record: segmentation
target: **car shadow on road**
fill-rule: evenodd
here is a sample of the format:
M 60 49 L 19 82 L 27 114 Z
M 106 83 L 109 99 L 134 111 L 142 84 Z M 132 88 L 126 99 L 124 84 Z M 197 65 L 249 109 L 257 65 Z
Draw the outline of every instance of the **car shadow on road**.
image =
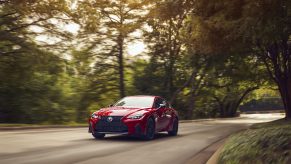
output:
M 106 141 L 113 142 L 147 142 L 147 140 L 143 140 L 142 138 L 134 136 L 120 135 L 106 135 L 108 136 L 104 136 L 106 137 L 102 139 L 97 139 L 97 140 L 93 138 L 89 139 L 92 141 L 92 140 L 101 141 L 108 142 Z M 182 135 L 172 136 L 170 136 L 166 133 L 159 133 L 157 134 L 156 134 L 154 139 L 153 139 L 154 141 L 161 140 L 165 140 L 178 138 L 182 137 Z

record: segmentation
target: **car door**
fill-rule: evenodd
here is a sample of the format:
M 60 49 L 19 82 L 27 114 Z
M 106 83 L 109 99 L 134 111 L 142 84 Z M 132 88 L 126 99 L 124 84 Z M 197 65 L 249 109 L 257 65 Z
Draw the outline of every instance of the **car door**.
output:
M 165 122 L 163 129 L 168 129 L 168 127 L 171 121 L 172 117 L 172 109 L 169 103 L 165 100 L 164 99 L 164 104 L 165 102 L 166 106 L 164 110 L 164 124 Z
M 157 115 L 156 120 L 156 130 L 159 131 L 160 131 L 165 128 L 167 122 L 166 117 L 166 113 L 165 115 L 166 109 L 166 107 L 164 107 L 160 108 L 160 104 L 162 104 L 164 100 L 163 99 L 158 97 L 158 98 L 155 99 L 154 108 L 156 108 L 157 111 L 156 112 Z

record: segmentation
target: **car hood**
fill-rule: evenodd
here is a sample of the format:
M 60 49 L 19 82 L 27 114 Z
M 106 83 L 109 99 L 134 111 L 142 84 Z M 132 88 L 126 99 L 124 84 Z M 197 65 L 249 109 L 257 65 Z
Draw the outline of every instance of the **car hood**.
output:
M 140 108 L 124 107 L 110 107 L 106 108 L 103 108 L 98 111 L 94 112 L 97 114 L 101 116 L 125 116 L 135 113 L 145 113 L 149 111 L 150 111 L 151 108 Z

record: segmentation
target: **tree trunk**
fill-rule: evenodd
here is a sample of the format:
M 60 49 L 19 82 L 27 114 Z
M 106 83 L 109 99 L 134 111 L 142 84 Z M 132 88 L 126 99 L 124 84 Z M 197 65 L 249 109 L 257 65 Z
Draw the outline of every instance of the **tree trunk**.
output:
M 175 49 L 177 46 L 175 40 L 172 39 L 173 33 L 173 23 L 171 19 L 169 21 L 169 25 L 170 25 L 168 29 L 168 42 L 167 47 L 169 58 L 168 64 L 166 64 L 165 73 L 166 71 L 165 78 L 165 88 L 168 93 L 167 94 L 171 95 L 173 92 L 174 70 L 175 63 L 176 61 L 176 57 L 174 57 L 178 55 L 178 53 L 176 53 L 176 49 Z
M 249 88 L 248 89 L 244 91 L 240 97 L 238 98 L 236 102 L 234 102 L 234 107 L 236 110 L 237 111 L 240 105 L 247 95 L 253 91 L 259 89 L 259 87 L 257 86 Z M 236 112 L 235 113 L 236 115 Z
M 87 95 L 83 95 L 83 97 L 82 97 L 76 112 L 77 113 L 76 118 L 76 122 L 83 123 L 88 117 L 90 113 L 89 112 L 88 108 L 89 106 L 88 97 Z
M 268 50 L 266 51 L 262 50 L 262 55 L 261 56 L 266 67 L 270 77 L 275 81 L 278 87 L 281 97 L 285 109 L 286 119 L 290 119 L 291 117 L 291 52 L 291 46 L 288 42 L 288 38 L 284 38 L 281 42 L 275 42 L 264 49 Z
M 193 92 L 194 91 L 192 91 L 189 96 L 188 107 L 186 114 L 186 115 L 185 119 L 188 120 L 192 119 L 193 117 L 193 112 L 195 104 L 195 96 Z
M 259 87 L 256 86 L 256 87 L 249 88 L 242 93 L 237 95 L 234 95 L 230 93 L 227 93 L 227 95 L 221 99 L 219 97 L 215 96 L 214 97 L 217 102 L 219 106 L 219 111 L 220 117 L 235 117 L 237 113 L 237 111 L 241 103 L 248 94 L 254 90 L 258 89 Z
M 287 101 L 287 104 L 285 108 L 286 112 L 286 117 L 287 119 L 291 119 L 291 75 L 290 75 L 287 81 L 287 87 L 288 97 L 286 101 Z
M 125 97 L 125 93 L 124 76 L 124 65 L 123 52 L 124 38 L 120 35 L 118 40 L 119 50 L 118 57 L 119 71 L 118 69 L 119 73 L 119 88 L 120 96 L 121 98 Z
M 195 92 L 195 88 L 196 90 L 193 80 L 193 78 L 190 83 L 193 83 L 189 86 L 191 86 L 190 91 L 190 93 L 188 101 L 188 107 L 186 112 L 186 116 L 185 119 L 189 120 L 193 118 L 193 111 L 195 107 L 195 100 L 196 96 L 194 90 Z
M 285 80 L 281 79 L 280 80 L 277 84 L 278 84 L 280 94 L 284 105 L 286 117 L 286 119 L 290 119 L 291 117 L 291 81 L 289 77 L 289 80 Z

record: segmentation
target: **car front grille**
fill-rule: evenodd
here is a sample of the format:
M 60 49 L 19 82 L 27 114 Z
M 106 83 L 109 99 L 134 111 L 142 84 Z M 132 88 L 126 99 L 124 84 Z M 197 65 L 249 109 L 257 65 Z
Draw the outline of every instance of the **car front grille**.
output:
M 96 125 L 96 131 L 99 132 L 117 132 L 119 133 L 128 132 L 128 128 L 127 127 L 121 120 L 121 118 L 124 116 L 102 116 L 101 118 Z M 108 117 L 112 117 L 112 122 L 108 121 Z

